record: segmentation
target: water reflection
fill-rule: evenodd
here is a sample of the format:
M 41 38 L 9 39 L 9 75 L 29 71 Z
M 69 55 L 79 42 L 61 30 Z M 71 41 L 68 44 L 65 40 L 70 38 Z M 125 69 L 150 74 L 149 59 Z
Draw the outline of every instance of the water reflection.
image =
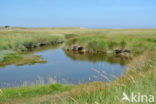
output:
M 128 62 L 124 59 L 116 56 L 107 56 L 103 54 L 81 54 L 70 52 L 69 52 L 62 50 L 61 46 L 54 46 L 50 47 L 45 47 L 39 48 L 25 54 L 32 54 L 39 55 L 46 60 L 47 60 L 47 63 L 43 64 L 25 65 L 23 66 L 9 65 L 5 67 L 0 68 L 0 87 L 12 87 L 24 85 L 39 84 L 43 84 L 55 82 L 65 84 L 71 84 L 86 83 L 96 81 L 109 81 L 121 76 L 125 70 L 127 66 L 126 63 Z
M 127 64 L 128 62 L 128 60 L 126 58 L 111 54 L 105 55 L 107 54 L 102 54 L 88 53 L 80 53 L 72 51 L 68 51 L 64 50 L 65 54 L 73 60 L 75 61 L 76 60 L 85 61 L 94 62 L 92 63 L 101 62 L 109 62 L 111 64 L 115 64 L 115 63 L 119 64 L 123 66 Z

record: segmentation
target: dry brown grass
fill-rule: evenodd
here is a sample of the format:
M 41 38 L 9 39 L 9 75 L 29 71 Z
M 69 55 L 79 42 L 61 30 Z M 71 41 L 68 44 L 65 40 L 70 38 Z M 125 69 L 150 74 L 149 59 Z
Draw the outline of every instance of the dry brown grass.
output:
M 151 79 L 149 78 L 155 78 L 156 74 L 155 68 L 156 63 L 153 59 L 152 57 L 155 57 L 155 54 L 153 52 L 149 52 L 147 50 L 144 54 L 139 56 L 132 60 L 129 64 L 129 70 L 120 78 L 116 79 L 116 80 L 109 83 L 100 82 L 96 82 L 88 84 L 81 84 L 77 86 L 69 91 L 66 91 L 62 93 L 59 93 L 50 95 L 38 96 L 33 98 L 27 99 L 16 99 L 9 104 L 43 104 L 81 104 L 81 102 L 83 102 L 82 104 L 89 102 L 87 103 L 90 104 L 94 104 L 96 101 L 98 104 L 99 100 L 98 97 L 103 97 L 103 100 L 108 102 L 107 104 L 110 102 L 112 102 L 112 104 L 116 104 L 114 102 L 117 104 L 125 103 L 120 100 L 121 95 L 122 97 L 122 92 L 125 91 L 129 92 L 132 91 L 136 92 L 140 90 L 140 89 L 145 90 L 149 90 L 149 92 L 154 93 L 156 92 L 156 90 L 155 86 L 151 86 L 151 84 L 154 85 L 156 84 L 154 80 L 150 82 L 147 82 Z M 95 98 L 94 102 L 92 102 L 94 96 L 98 98 Z M 88 103 L 90 102 L 90 99 L 92 103 Z M 115 94 L 119 94 L 115 96 Z M 152 61 L 153 63 L 153 64 L 151 63 Z M 149 67 L 150 65 L 151 67 L 151 68 Z M 143 84 L 147 83 L 146 84 L 146 85 Z M 150 88 L 152 89 L 147 89 Z M 142 89 L 141 87 L 142 85 Z M 113 99 L 114 97 L 114 101 Z M 88 102 L 87 100 L 88 98 Z

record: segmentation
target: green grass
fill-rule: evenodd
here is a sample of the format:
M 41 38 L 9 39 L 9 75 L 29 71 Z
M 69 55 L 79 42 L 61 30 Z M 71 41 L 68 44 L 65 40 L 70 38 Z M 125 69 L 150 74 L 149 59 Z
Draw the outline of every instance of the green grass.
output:
M 9 30 L 1 30 L 0 33 L 0 66 L 4 66 L 8 64 L 14 64 L 18 65 L 29 64 L 39 63 L 43 63 L 47 62 L 45 60 L 41 60 L 39 56 L 34 56 L 32 55 L 30 56 L 22 54 L 23 52 L 27 52 L 29 49 L 39 47 L 42 45 L 53 45 L 58 44 L 64 41 L 64 37 L 60 35 L 52 34 L 50 32 L 40 31 L 30 31 L 20 30 L 13 29 Z
M 58 93 L 64 91 L 69 90 L 74 87 L 70 85 L 68 85 L 52 84 L 51 85 L 37 86 L 26 87 L 12 88 L 14 89 L 10 88 L 6 88 L 2 89 L 2 92 L 0 98 L 0 104 L 1 102 L 5 103 L 7 101 L 11 101 L 15 99 L 18 100 L 16 99 L 28 98 L 44 95 Z
M 129 97 L 132 92 L 137 95 L 139 93 L 142 95 L 147 95 L 147 96 L 151 95 L 156 96 L 156 71 L 156 55 L 152 52 L 145 52 L 144 54 L 131 61 L 129 64 L 129 69 L 126 73 L 126 74 L 116 80 L 109 83 L 100 82 L 96 82 L 87 84 L 81 84 L 71 89 L 61 93 L 46 95 L 33 97 L 32 99 L 25 99 L 25 102 L 17 101 L 19 100 L 14 99 L 16 104 L 39 104 L 43 103 L 48 104 L 139 104 L 136 102 L 132 102 L 124 101 L 120 100 L 123 98 L 123 92 L 125 92 Z M 140 104 L 146 104 L 145 99 L 143 103 Z
M 156 96 L 156 66 L 156 54 L 153 52 L 146 52 L 142 55 L 138 56 L 129 63 L 129 70 L 127 70 L 126 74 L 116 80 L 109 83 L 100 82 L 96 82 L 87 84 L 81 84 L 77 86 L 67 86 L 67 88 L 63 85 L 57 85 L 53 88 L 54 87 L 48 87 L 52 85 L 50 85 L 31 87 L 16 88 L 6 89 L 2 89 L 2 92 L 4 92 L 4 96 L 3 93 L 1 97 L 1 102 L 3 102 L 3 104 L 10 102 L 14 104 L 39 104 L 43 103 L 48 104 L 86 104 L 84 103 L 91 104 L 136 104 L 134 103 L 139 104 L 136 102 L 132 103 L 127 101 L 122 101 L 123 93 L 124 91 L 129 97 L 132 92 L 137 95 L 139 93 L 142 95 L 151 95 Z M 146 104 L 145 100 L 144 103 L 140 103 L 142 104 Z M 63 91 L 62 88 L 66 88 Z M 52 92 L 54 91 L 55 93 Z
M 19 66 L 20 65 L 29 64 L 42 63 L 46 63 L 46 60 L 41 59 L 40 56 L 34 55 L 29 55 L 19 54 L 15 52 L 8 50 L 4 50 L 0 51 L 1 52 L 0 57 L 0 65 L 1 67 L 5 66 L 9 64 L 15 64 Z
M 96 82 L 87 84 L 81 84 L 77 86 L 65 85 L 50 85 L 40 86 L 24 87 L 18 88 L 2 89 L 2 95 L 0 98 L 0 103 L 5 104 L 9 103 L 16 104 L 133 104 L 128 102 L 122 101 L 122 93 L 124 92 L 129 95 L 132 91 L 136 94 L 140 92 L 142 94 L 152 95 L 156 96 L 156 53 L 155 55 L 156 49 L 156 29 L 96 29 L 62 29 L 64 30 L 58 29 L 43 29 L 42 31 L 38 29 L 16 29 L 19 31 L 4 31 L 0 32 L 0 41 L 2 44 L 0 45 L 1 49 L 9 50 L 17 52 L 22 50 L 16 46 L 21 45 L 25 47 L 25 43 L 35 44 L 39 42 L 49 42 L 56 38 L 48 38 L 54 36 L 50 34 L 60 34 L 62 40 L 64 35 L 66 42 L 66 46 L 79 45 L 85 46 L 86 49 L 90 51 L 112 50 L 118 48 L 120 49 L 123 48 L 132 50 L 132 54 L 139 54 L 133 58 L 128 65 L 129 66 L 127 72 L 121 77 L 109 83 L 100 82 Z M 0 60 L 5 60 L 5 55 L 0 56 Z M 80 60 L 85 60 L 91 57 L 86 55 L 86 59 L 81 57 Z M 49 31 L 47 35 L 45 31 Z M 12 52 L 8 52 L 9 54 L 13 54 Z M 28 37 L 24 40 L 23 37 Z M 8 60 L 14 60 L 13 58 Z M 31 30 L 33 32 L 28 32 Z M 72 56 L 73 58 L 76 56 Z M 145 102 L 142 104 L 146 104 Z
M 6 56 L 9 54 L 15 54 L 15 52 L 10 50 L 0 50 L 0 62 L 3 62 L 4 61 Z
M 146 50 L 156 50 L 156 40 L 155 42 L 156 35 L 156 31 L 152 31 L 152 33 L 151 34 L 147 33 L 137 34 L 139 33 L 134 34 L 126 33 L 126 30 L 124 35 L 124 33 L 121 34 L 115 34 L 109 33 L 107 34 L 102 32 L 100 33 L 91 34 L 91 35 L 87 33 L 80 35 L 79 36 L 79 37 L 72 38 L 67 41 L 67 46 L 69 47 L 73 45 L 81 45 L 85 47 L 89 51 L 97 52 L 98 51 L 104 51 L 116 49 L 122 49 L 124 48 L 132 50 L 132 52 L 136 54 L 137 53 L 142 53 Z M 124 30 L 122 31 L 124 32 Z
M 78 37 L 80 35 L 74 34 L 65 34 L 65 38 L 68 39 L 70 39 L 74 37 Z
M 38 47 L 39 43 L 52 44 L 54 43 L 55 44 L 59 42 L 63 41 L 63 37 L 59 36 L 53 35 L 47 32 L 33 32 L 17 31 L 3 31 L 1 32 L 0 33 L 0 49 L 2 49 L 6 50 L 11 49 L 17 51 L 26 51 L 27 49 L 27 47 Z
M 156 54 L 154 53 L 145 53 L 145 54 L 137 58 L 131 62 L 130 63 L 128 72 L 120 78 L 110 83 L 104 83 L 100 82 L 92 83 L 88 85 L 82 85 L 77 87 L 77 89 L 73 89 L 69 94 L 72 98 L 65 98 L 63 102 L 59 103 L 66 104 L 76 104 L 77 101 L 80 104 L 88 103 L 89 104 L 95 104 L 95 102 L 98 102 L 100 104 L 133 104 L 126 101 L 123 101 L 121 100 L 123 96 L 122 93 L 125 92 L 129 97 L 132 92 L 136 94 L 140 93 L 143 95 L 151 95 L 156 96 L 156 68 Z M 145 100 L 143 104 L 146 104 Z M 79 91 L 79 92 L 76 91 L 80 90 Z M 132 103 L 134 104 L 136 102 Z

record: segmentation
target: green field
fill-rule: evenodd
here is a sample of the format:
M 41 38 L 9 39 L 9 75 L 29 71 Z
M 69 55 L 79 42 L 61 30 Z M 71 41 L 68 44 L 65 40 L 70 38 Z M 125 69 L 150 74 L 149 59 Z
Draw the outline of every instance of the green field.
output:
M 28 56 L 23 52 L 28 51 L 28 45 L 34 48 L 41 47 L 37 45 L 40 43 L 46 43 L 46 45 L 50 45 L 59 44 L 65 41 L 66 47 L 70 47 L 74 45 L 78 45 L 83 46 L 90 52 L 106 51 L 111 51 L 115 49 L 128 49 L 132 51 L 133 59 L 129 62 L 128 67 L 128 71 L 121 77 L 109 83 L 101 82 L 96 82 L 88 84 L 81 84 L 76 86 L 70 85 L 58 85 L 60 84 L 24 87 L 14 88 L 8 88 L 2 89 L 0 99 L 0 104 L 62 104 L 133 104 L 128 102 L 121 100 L 123 96 L 123 92 L 129 95 L 132 92 L 136 93 L 140 92 L 141 94 L 152 95 L 156 95 L 156 33 L 156 29 L 95 29 L 73 28 L 15 28 L 11 29 L 0 29 L 0 52 L 4 54 L 0 54 L 0 65 L 12 64 L 13 63 L 18 65 L 23 64 L 28 64 L 33 63 L 44 62 L 47 60 L 40 60 L 40 56 Z M 17 60 L 24 60 L 23 63 L 18 63 Z
M 51 45 L 58 44 L 64 41 L 64 37 L 60 35 L 54 35 L 49 32 L 43 31 L 36 31 L 38 30 L 32 31 L 34 30 L 27 31 L 27 29 L 12 29 L 8 30 L 6 29 L 1 29 L 0 32 L 0 66 L 4 66 L 8 64 L 14 64 L 19 65 L 28 64 L 39 63 L 43 63 L 47 61 L 43 60 L 40 60 L 40 56 L 28 56 L 23 54 L 23 52 L 27 52 L 29 49 L 34 48 L 40 47 L 46 45 Z M 19 62 L 20 60 L 20 64 Z

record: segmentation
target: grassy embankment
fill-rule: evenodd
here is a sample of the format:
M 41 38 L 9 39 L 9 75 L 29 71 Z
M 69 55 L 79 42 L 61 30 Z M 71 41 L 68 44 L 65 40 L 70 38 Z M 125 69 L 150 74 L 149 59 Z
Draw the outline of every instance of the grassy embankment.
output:
M 103 52 L 101 51 L 108 53 L 115 49 L 127 49 L 131 50 L 133 54 L 140 54 L 144 53 L 145 50 L 154 50 L 156 49 L 155 45 L 156 41 L 156 31 L 155 29 L 151 30 L 153 29 L 149 30 L 104 30 L 89 32 L 87 32 L 79 34 L 67 34 L 66 37 L 68 40 L 66 44 L 67 46 L 68 47 L 76 45 L 79 46 L 83 46 L 85 47 L 87 51 L 92 52 Z
M 45 63 L 46 61 L 42 59 L 40 59 L 40 56 L 30 55 L 32 56 L 23 54 L 23 53 L 32 48 L 40 47 L 46 45 L 56 44 L 60 43 L 64 41 L 63 36 L 54 35 L 49 32 L 41 31 L 32 31 L 16 30 L 12 29 L 10 30 L 1 30 L 0 33 L 0 66 L 4 66 L 8 64 L 14 64 L 19 65 L 28 64 L 41 63 Z
M 129 95 L 133 92 L 136 94 L 140 93 L 144 95 L 155 95 L 156 91 L 156 56 L 155 52 L 156 46 L 156 30 L 147 30 L 88 30 L 88 32 L 81 31 L 77 32 L 78 35 L 67 37 L 65 37 L 69 39 L 67 43 L 68 46 L 75 44 L 82 45 L 86 47 L 89 50 L 93 51 L 92 48 L 99 51 L 108 49 L 109 50 L 116 48 L 123 48 L 132 50 L 133 53 L 139 53 L 139 55 L 135 57 L 130 61 L 129 65 L 129 69 L 126 74 L 116 80 L 109 83 L 99 82 L 91 83 L 86 85 L 82 84 L 77 86 L 73 86 L 67 91 L 61 93 L 57 93 L 47 92 L 41 94 L 40 91 L 43 91 L 44 87 L 38 86 L 39 87 L 38 91 L 33 91 L 35 90 L 35 86 L 29 87 L 25 87 L 28 89 L 23 91 L 23 88 L 2 89 L 1 97 L 0 102 L 5 103 L 22 104 L 49 104 L 53 103 L 57 104 L 74 104 L 72 103 L 79 104 L 116 104 L 127 104 L 130 102 L 122 101 L 122 93 L 124 92 Z M 30 91 L 35 92 L 32 97 Z M 54 90 L 51 87 L 50 90 Z M 34 90 L 30 90 L 31 89 L 34 89 Z

